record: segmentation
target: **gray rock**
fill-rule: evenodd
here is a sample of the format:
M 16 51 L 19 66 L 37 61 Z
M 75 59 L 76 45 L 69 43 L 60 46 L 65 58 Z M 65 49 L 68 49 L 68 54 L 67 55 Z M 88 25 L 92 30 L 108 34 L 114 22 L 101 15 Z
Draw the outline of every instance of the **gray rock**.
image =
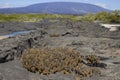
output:
M 42 36 L 46 34 L 47 33 L 43 30 L 37 30 L 39 31 L 32 32 L 29 34 L 25 35 L 21 36 L 23 35 L 19 36 L 21 35 L 14 37 L 12 37 L 12 38 L 0 41 L 1 46 L 0 47 L 0 51 L 1 49 L 0 54 L 0 63 L 5 62 L 10 60 L 19 59 L 24 51 L 29 48 L 31 48 L 37 46 L 36 44 L 38 43 L 38 45 L 40 41 L 41 43 L 41 41 L 44 36 Z M 39 46 L 41 46 L 40 44 Z
M 23 67 L 19 60 L 14 60 L 16 61 L 11 61 L 4 63 L 0 64 L 0 80 L 75 80 L 74 76 L 73 76 L 69 74 L 64 75 L 63 73 L 52 74 L 48 76 L 37 74 L 39 73 L 33 73 L 28 71 L 24 68 Z

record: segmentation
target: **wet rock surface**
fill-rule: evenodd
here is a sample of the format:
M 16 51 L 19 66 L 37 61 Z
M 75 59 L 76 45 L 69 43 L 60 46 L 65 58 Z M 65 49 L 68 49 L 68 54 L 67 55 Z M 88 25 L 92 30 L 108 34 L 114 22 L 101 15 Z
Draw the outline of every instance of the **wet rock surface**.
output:
M 0 35 L 7 34 L 14 32 L 24 30 L 22 31 L 30 30 L 34 30 L 29 33 L 24 35 L 24 34 L 19 35 L 14 37 L 11 37 L 6 39 L 0 40 L 0 80 L 77 80 L 75 76 L 70 74 L 65 74 L 67 75 L 60 73 L 52 74 L 48 76 L 40 75 L 36 73 L 32 73 L 23 68 L 23 67 L 20 62 L 21 55 L 22 55 L 24 51 L 30 48 L 50 47 L 70 47 L 80 52 L 81 54 L 86 55 L 93 54 L 97 55 L 101 58 L 101 62 L 105 64 L 106 66 L 105 68 L 101 68 L 102 74 L 98 76 L 89 77 L 87 78 L 83 78 L 83 80 L 120 80 L 120 54 L 120 31 L 117 31 L 111 32 L 106 28 L 103 27 L 98 24 L 87 22 L 83 22 L 81 21 L 75 22 L 58 20 L 57 22 L 52 22 L 48 21 L 44 21 L 39 23 L 30 23 L 14 22 L 0 23 Z

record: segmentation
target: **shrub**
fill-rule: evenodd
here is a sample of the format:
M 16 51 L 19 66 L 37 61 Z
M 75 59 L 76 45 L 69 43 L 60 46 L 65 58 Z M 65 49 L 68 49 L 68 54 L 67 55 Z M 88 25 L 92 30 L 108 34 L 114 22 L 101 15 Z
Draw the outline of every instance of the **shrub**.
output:
M 51 49 L 49 48 L 46 48 L 42 49 L 31 49 L 25 52 L 22 56 L 21 61 L 24 67 L 30 71 L 33 72 L 40 72 L 38 73 L 46 75 L 51 74 L 53 74 L 57 72 L 63 72 L 65 74 L 71 73 L 73 72 L 79 75 L 86 76 L 87 76 L 91 75 L 93 71 L 91 70 L 93 69 L 86 69 L 90 66 L 86 66 L 88 65 L 84 64 L 83 59 L 84 61 L 84 56 L 80 55 L 81 54 L 77 52 L 70 48 L 55 48 Z M 82 69 L 84 68 L 87 70 Z
M 86 58 L 89 64 L 91 64 L 91 65 L 95 66 L 99 63 L 99 59 L 100 60 L 98 56 L 94 55 L 90 55 L 86 56 Z
M 61 35 L 57 34 L 51 34 L 48 36 L 53 37 L 59 37 Z

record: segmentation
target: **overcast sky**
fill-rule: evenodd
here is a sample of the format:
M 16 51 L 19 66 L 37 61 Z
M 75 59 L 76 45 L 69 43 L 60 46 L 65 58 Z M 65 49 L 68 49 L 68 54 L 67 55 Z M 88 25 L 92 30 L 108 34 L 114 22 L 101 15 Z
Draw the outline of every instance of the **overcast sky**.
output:
M 117 9 L 118 10 L 119 9 L 120 11 L 120 0 L 0 0 L 0 8 L 4 8 L 15 7 L 19 7 L 26 6 L 37 3 L 52 2 L 77 2 L 88 3 L 98 5 L 108 9 L 114 10 Z

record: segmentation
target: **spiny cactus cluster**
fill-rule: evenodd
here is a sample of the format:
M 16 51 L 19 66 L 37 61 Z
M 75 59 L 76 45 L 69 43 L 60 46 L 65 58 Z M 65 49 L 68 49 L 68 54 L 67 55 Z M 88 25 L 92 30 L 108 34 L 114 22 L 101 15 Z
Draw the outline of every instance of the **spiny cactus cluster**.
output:
M 40 72 L 38 73 L 46 75 L 51 74 L 53 74 L 57 72 L 63 72 L 64 74 L 68 73 L 72 73 L 72 72 L 79 75 L 86 76 L 91 76 L 93 71 L 93 69 L 91 68 L 87 68 L 89 67 L 85 64 L 84 63 L 84 56 L 80 55 L 81 54 L 77 52 L 70 48 L 56 48 L 52 49 L 48 48 L 43 48 L 45 49 L 31 49 L 25 52 L 22 56 L 21 61 L 24 67 L 30 71 L 33 72 Z

